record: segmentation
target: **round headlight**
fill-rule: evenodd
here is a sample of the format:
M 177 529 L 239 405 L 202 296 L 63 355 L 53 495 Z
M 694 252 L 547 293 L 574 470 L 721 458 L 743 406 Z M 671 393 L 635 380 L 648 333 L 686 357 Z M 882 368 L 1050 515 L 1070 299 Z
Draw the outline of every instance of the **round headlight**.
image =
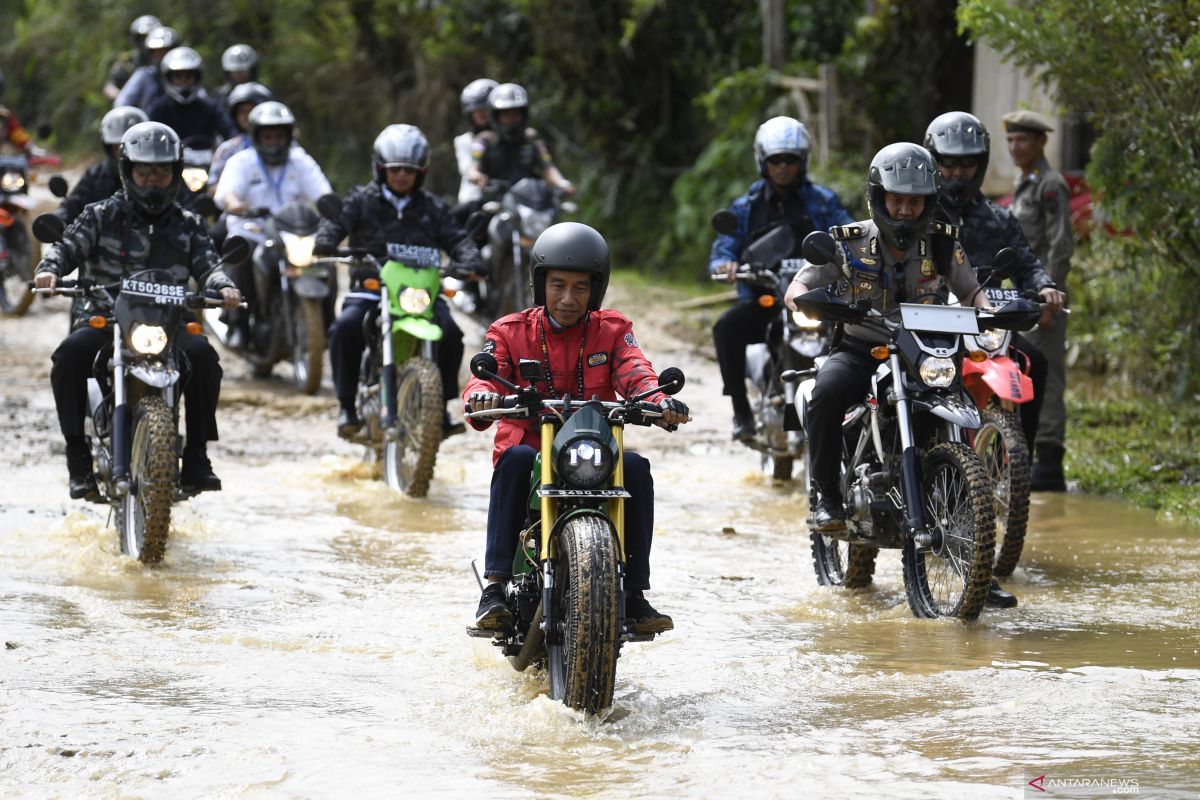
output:
M 424 289 L 414 287 L 410 287 L 403 290 L 398 297 L 398 301 L 401 308 L 404 312 L 413 315 L 421 315 L 427 310 L 431 302 L 429 292 Z
M 25 184 L 25 179 L 19 172 L 13 171 L 4 173 L 0 180 L 0 189 L 6 193 L 15 193 L 21 191 Z
M 315 246 L 315 235 L 302 236 L 286 231 L 280 231 L 280 237 L 285 246 L 288 262 L 292 265 L 298 267 L 307 267 L 313 262 L 313 253 Z
M 199 167 L 187 167 L 182 170 L 182 180 L 191 192 L 198 192 L 207 184 L 208 174 L 206 169 Z
M 939 388 L 947 387 L 952 383 L 956 375 L 956 368 L 954 362 L 948 358 L 928 357 L 920 364 L 919 373 L 923 382 L 930 387 Z
M 803 329 L 815 329 L 820 327 L 821 321 L 817 319 L 810 318 L 800 311 L 793 311 L 792 318 L 794 324 Z
M 557 465 L 559 474 L 565 482 L 578 488 L 587 489 L 599 487 L 607 481 L 613 469 L 613 454 L 609 447 L 594 439 L 582 438 L 570 442 L 559 454 Z
M 988 330 L 980 333 L 976 338 L 979 345 L 982 349 L 989 351 L 994 351 L 999 349 L 1004 345 L 1006 337 L 1006 332 L 1001 330 Z
M 136 352 L 146 355 L 155 355 L 161 353 L 165 347 L 168 339 L 165 331 L 161 326 L 140 324 L 134 326 L 130 333 L 130 344 Z

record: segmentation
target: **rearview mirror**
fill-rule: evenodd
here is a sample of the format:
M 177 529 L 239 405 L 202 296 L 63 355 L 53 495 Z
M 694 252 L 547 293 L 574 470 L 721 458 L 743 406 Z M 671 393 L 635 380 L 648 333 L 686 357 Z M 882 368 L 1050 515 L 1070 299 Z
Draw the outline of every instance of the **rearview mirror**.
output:
M 1011 248 L 1003 248 L 995 255 L 992 265 L 991 278 L 996 279 L 1005 279 L 1011 277 L 1015 270 L 1017 263 L 1017 253 Z
M 42 140 L 49 138 L 53 132 L 53 126 L 48 122 L 42 122 L 37 126 L 36 131 L 37 137 Z
M 51 213 L 43 213 L 33 220 L 32 231 L 35 237 L 40 241 L 47 244 L 53 244 L 61 241 L 65 227 L 64 222 L 57 216 Z
M 248 242 L 241 237 L 235 235 L 227 237 L 222 247 L 222 259 L 224 263 L 237 266 L 245 263 L 250 254 L 250 250 Z
M 711 224 L 714 230 L 719 234 L 732 236 L 736 233 L 738 225 L 736 216 L 729 209 L 723 209 L 714 213 L 711 218 Z
M 815 265 L 824 265 L 834 262 L 836 255 L 836 244 L 833 238 L 829 233 L 822 231 L 813 231 L 806 236 L 802 245 L 802 255 L 806 260 Z
M 55 174 L 50 177 L 48 183 L 48 187 L 53 196 L 60 198 L 64 198 L 68 195 L 69 185 L 65 178 L 59 174 Z
M 474 376 L 486 380 L 490 379 L 494 376 L 498 369 L 498 364 L 494 356 L 489 353 L 479 353 L 472 357 L 470 364 L 470 370 Z
M 679 392 L 683 387 L 685 383 L 685 376 L 681 369 L 673 366 L 662 371 L 659 375 L 659 390 L 669 395 L 673 395 Z
M 341 221 L 342 213 L 342 200 L 336 193 L 327 193 L 318 198 L 316 202 L 316 207 L 319 213 L 323 218 L 331 221 L 337 223 Z

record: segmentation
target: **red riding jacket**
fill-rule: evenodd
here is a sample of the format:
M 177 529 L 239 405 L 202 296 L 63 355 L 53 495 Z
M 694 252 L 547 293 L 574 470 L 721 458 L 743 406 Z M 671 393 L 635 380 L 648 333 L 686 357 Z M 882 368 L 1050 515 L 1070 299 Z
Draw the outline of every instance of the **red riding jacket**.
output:
M 556 330 L 547 317 L 544 307 L 536 307 L 506 316 L 494 322 L 487 332 L 484 349 L 497 359 L 499 375 L 521 386 L 527 385 L 518 376 L 517 366 L 521 359 L 533 359 L 542 364 L 544 374 L 548 357 L 555 398 L 568 393 L 579 400 L 579 383 L 582 378 L 583 399 L 615 400 L 617 393 L 626 398 L 658 385 L 658 377 L 634 338 L 631 321 L 621 313 L 608 309 L 589 312 L 585 321 L 569 328 Z M 506 449 L 518 444 L 525 444 L 537 449 L 541 446 L 535 420 L 500 419 L 497 429 L 493 454 L 493 464 Z M 473 376 L 463 391 L 463 402 L 474 392 L 511 393 L 505 387 Z M 467 420 L 476 430 L 486 430 L 491 420 Z M 646 399 L 657 404 L 666 398 L 666 394 L 658 393 Z M 544 380 L 537 385 L 545 390 Z

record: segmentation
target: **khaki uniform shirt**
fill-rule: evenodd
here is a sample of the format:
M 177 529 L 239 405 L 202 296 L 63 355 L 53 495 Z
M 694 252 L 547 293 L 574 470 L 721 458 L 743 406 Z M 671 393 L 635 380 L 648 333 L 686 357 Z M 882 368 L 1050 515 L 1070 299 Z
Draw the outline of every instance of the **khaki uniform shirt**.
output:
M 1073 238 L 1069 210 L 1069 189 L 1063 176 L 1051 167 L 1046 159 L 1042 157 L 1031 174 L 1016 179 L 1011 208 L 1019 223 L 1023 234 L 1053 280 L 1060 289 L 1064 289 L 1073 250 Z
M 894 259 L 873 221 L 867 220 L 847 226 L 836 226 L 830 231 L 839 245 L 837 262 L 823 265 L 806 264 L 795 278 L 810 288 L 829 286 L 836 295 L 850 302 L 867 299 L 873 308 L 885 314 L 896 310 L 900 303 L 946 303 L 951 290 L 963 303 L 972 300 L 979 287 L 975 271 L 955 237 L 955 229 L 942 226 L 937 233 L 932 230 L 916 240 L 902 259 Z M 872 344 L 888 342 L 888 334 L 881 325 L 868 324 L 847 324 L 844 329 L 846 335 Z M 951 254 L 940 273 L 935 263 L 934 248 Z M 935 236 L 954 238 L 949 249 L 935 244 Z

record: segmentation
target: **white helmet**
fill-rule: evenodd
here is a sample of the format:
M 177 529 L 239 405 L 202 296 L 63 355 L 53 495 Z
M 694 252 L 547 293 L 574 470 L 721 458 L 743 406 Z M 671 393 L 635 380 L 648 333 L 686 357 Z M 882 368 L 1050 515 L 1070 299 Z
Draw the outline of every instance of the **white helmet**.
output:
M 777 116 L 766 121 L 759 127 L 754 140 L 754 155 L 759 174 L 763 177 L 767 177 L 766 162 L 768 158 L 781 154 L 791 154 L 797 156 L 801 163 L 801 175 L 806 174 L 808 157 L 811 147 L 811 138 L 806 127 L 795 118 L 784 116 Z

